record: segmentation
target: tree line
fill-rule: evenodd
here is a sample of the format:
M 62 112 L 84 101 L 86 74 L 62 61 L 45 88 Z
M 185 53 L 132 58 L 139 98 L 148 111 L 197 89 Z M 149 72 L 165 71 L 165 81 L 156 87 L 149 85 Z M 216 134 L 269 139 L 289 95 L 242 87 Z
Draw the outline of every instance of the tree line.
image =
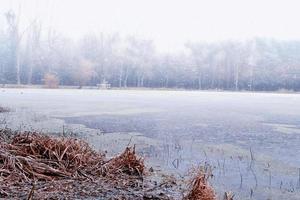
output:
M 10 11 L 5 14 L 6 26 L 0 27 L 0 84 L 44 84 L 50 77 L 56 79 L 62 85 L 94 86 L 100 83 L 107 82 L 113 87 L 151 87 L 199 89 L 246 90 L 274 90 L 285 89 L 299 91 L 300 87 L 300 41 L 289 41 L 261 38 L 257 38 L 241 41 L 227 41 L 210 43 L 202 42 L 187 42 L 181 52 L 171 53 L 161 53 L 157 51 L 152 40 L 130 36 L 122 36 L 117 33 L 108 34 L 98 33 L 100 34 L 90 33 L 77 40 L 70 39 L 52 29 L 44 30 L 41 21 L 34 20 L 24 28 L 20 28 L 19 18 L 14 12 Z

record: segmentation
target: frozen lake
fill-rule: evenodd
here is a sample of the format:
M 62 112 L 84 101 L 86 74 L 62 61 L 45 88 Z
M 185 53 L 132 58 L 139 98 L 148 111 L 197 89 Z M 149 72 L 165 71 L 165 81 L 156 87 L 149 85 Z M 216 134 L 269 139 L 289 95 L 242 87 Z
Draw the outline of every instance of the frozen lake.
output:
M 299 199 L 300 189 L 300 94 L 251 93 L 188 91 L 118 90 L 57 90 L 35 89 L 1 89 L 0 94 L 0 105 L 15 108 L 17 113 L 22 113 L 22 117 L 14 123 L 33 123 L 42 124 L 44 117 L 46 122 L 52 119 L 60 120 L 67 124 L 79 124 L 98 132 L 87 139 L 97 148 L 111 148 L 122 140 L 136 144 L 140 152 L 154 164 L 183 175 L 192 165 L 205 164 L 210 166 L 215 176 L 212 181 L 213 185 L 220 191 L 233 190 L 237 197 L 244 199 L 279 199 L 283 198 L 294 199 Z M 25 113 L 30 113 L 36 116 L 34 120 L 28 120 Z M 48 125 L 43 122 L 43 128 Z M 100 143 L 106 141 L 106 146 Z

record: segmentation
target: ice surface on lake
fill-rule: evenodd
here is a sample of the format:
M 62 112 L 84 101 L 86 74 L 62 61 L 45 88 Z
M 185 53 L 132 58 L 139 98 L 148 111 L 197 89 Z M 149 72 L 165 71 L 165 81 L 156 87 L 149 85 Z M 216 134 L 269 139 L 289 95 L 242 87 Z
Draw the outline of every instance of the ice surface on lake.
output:
M 273 199 L 287 198 L 291 199 L 299 197 L 300 140 L 300 94 L 294 94 L 252 93 L 185 91 L 101 90 L 75 90 L 1 89 L 0 94 L 0 105 L 13 108 L 16 112 L 7 115 L 17 128 L 21 122 L 33 127 L 59 131 L 62 126 L 75 127 L 74 131 L 96 130 L 91 132 L 86 139 L 97 148 L 112 150 L 116 153 L 130 142 L 137 145 L 138 149 L 148 160 L 150 164 L 184 175 L 187 169 L 192 165 L 207 163 L 212 166 L 215 176 L 212 181 L 219 192 L 233 190 L 239 198 L 249 198 L 252 189 L 254 199 L 265 199 L 269 197 Z

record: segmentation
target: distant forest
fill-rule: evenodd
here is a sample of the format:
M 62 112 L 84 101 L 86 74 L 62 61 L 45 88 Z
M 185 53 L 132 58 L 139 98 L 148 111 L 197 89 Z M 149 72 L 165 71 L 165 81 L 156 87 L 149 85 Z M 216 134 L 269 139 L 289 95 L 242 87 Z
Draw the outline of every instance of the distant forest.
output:
M 23 29 L 20 28 L 18 16 L 11 11 L 5 14 L 6 25 L 0 28 L 0 84 L 45 84 L 46 79 L 54 79 L 61 85 L 95 86 L 100 83 L 107 82 L 113 87 L 137 87 L 203 89 L 241 90 L 264 90 L 268 91 L 283 89 L 300 91 L 300 41 L 285 41 L 262 38 L 255 38 L 244 41 L 227 41 L 211 43 L 204 43 L 186 42 L 184 51 L 180 52 L 167 54 L 157 52 L 153 41 L 133 36 L 122 36 L 117 33 L 109 34 L 88 34 L 77 40 L 70 39 L 52 29 L 47 30 L 43 29 L 43 25 L 39 20 L 34 20 Z

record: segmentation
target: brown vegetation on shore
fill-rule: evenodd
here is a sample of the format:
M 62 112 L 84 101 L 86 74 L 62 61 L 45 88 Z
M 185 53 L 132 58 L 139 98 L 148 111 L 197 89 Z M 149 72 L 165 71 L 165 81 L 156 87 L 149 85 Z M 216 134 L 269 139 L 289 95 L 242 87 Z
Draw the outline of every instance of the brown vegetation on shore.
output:
M 190 190 L 186 196 L 185 196 L 184 200 L 216 200 L 216 196 L 214 191 L 212 187 L 209 184 L 207 180 L 208 180 L 209 175 L 206 173 L 200 168 L 201 169 L 197 169 L 197 170 L 190 181 L 189 186 Z
M 28 132 L 20 133 L 5 129 L 0 131 L 0 198 L 47 199 L 52 198 L 57 199 L 83 199 L 87 198 L 112 199 L 155 199 L 159 200 L 170 199 L 180 199 L 180 197 L 175 195 L 177 189 L 172 186 L 176 187 L 176 183 L 164 188 L 163 185 L 159 187 L 156 181 L 148 180 L 144 160 L 136 154 L 134 147 L 127 147 L 123 153 L 111 159 L 107 159 L 105 154 L 95 151 L 85 142 L 79 139 L 69 138 L 50 137 L 36 132 Z M 214 192 L 207 182 L 207 177 L 202 173 L 198 173 L 191 182 L 190 191 L 185 195 L 184 199 L 189 200 L 214 200 L 216 197 Z

